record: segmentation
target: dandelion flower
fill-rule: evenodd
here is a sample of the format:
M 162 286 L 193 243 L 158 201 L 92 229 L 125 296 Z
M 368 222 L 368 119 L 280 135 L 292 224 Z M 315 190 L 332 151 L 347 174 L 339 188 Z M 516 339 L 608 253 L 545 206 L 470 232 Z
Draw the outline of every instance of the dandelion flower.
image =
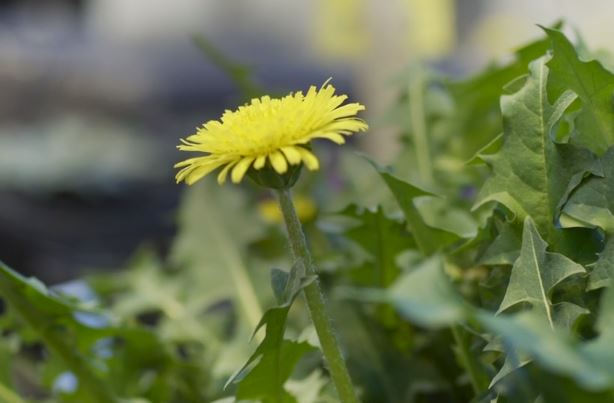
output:
M 311 86 L 305 95 L 299 91 L 280 98 L 263 97 L 252 99 L 250 103 L 240 107 L 235 111 L 225 111 L 220 120 L 210 120 L 197 129 L 196 133 L 184 139 L 178 148 L 183 151 L 201 152 L 206 155 L 188 159 L 176 164 L 174 168 L 181 168 L 176 177 L 178 183 L 184 181 L 190 185 L 217 169 L 222 168 L 217 177 L 218 184 L 223 184 L 229 174 L 233 183 L 239 183 L 250 169 L 259 170 L 270 166 L 279 175 L 285 174 L 294 166 L 304 165 L 308 170 L 318 170 L 319 161 L 309 148 L 310 142 L 315 139 L 327 139 L 339 144 L 344 144 L 345 137 L 368 128 L 367 124 L 362 120 L 355 117 L 358 111 L 364 110 L 364 106 L 358 103 L 341 104 L 347 99 L 347 95 L 335 95 L 335 88 L 326 82 L 319 90 L 315 86 Z

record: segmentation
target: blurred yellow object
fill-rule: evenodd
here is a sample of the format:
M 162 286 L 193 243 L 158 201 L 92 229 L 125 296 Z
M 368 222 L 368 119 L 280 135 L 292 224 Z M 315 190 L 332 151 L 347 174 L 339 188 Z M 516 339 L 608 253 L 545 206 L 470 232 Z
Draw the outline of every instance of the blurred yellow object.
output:
M 315 217 L 317 210 L 315 203 L 311 198 L 300 195 L 293 196 L 293 199 L 295 208 L 300 221 L 304 223 L 310 221 Z M 283 217 L 278 204 L 275 199 L 268 199 L 259 203 L 258 207 L 258 211 L 263 220 L 269 223 L 283 223 Z
M 408 9 L 408 38 L 411 51 L 419 58 L 435 58 L 445 56 L 453 49 L 456 39 L 455 9 L 453 0 L 406 0 Z
M 365 0 L 318 0 L 315 4 L 315 21 L 314 38 L 316 51 L 321 57 L 332 59 L 345 59 L 362 57 L 367 50 L 369 36 L 365 28 L 367 25 L 365 19 Z

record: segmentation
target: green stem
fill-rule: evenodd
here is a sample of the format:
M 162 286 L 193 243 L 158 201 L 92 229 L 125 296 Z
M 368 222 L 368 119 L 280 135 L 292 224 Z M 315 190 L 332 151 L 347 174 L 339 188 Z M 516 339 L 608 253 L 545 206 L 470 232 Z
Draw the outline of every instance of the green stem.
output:
M 304 294 L 317 335 L 334 384 L 341 402 L 346 403 L 357 403 L 358 399 L 355 392 L 343 357 L 334 332 L 326 307 L 324 298 L 317 278 L 317 279 L 304 288 Z M 286 225 L 292 253 L 295 260 L 302 260 L 307 275 L 317 275 L 306 241 L 304 233 L 293 204 L 290 190 L 278 190 L 279 203 Z
M 469 348 L 462 335 L 461 330 L 458 325 L 451 325 L 451 331 L 458 349 L 458 357 L 461 362 L 461 364 L 467 372 L 474 392 L 476 396 L 480 395 L 485 390 L 484 377 L 480 375 L 480 371 L 477 367 L 477 364 L 470 353 Z
M 416 68 L 409 85 L 408 91 L 409 95 L 409 110 L 411 121 L 411 129 L 415 147 L 418 172 L 422 181 L 426 184 L 431 184 L 433 181 L 432 163 L 430 155 L 430 149 L 428 141 L 428 136 L 424 108 L 423 90 L 424 84 L 423 74 L 420 68 Z
M 92 403 L 116 403 L 117 399 L 113 395 L 109 388 L 94 374 L 93 370 L 85 360 L 53 325 L 47 318 L 43 318 L 39 312 L 35 309 L 19 291 L 14 289 L 12 285 L 1 279 L 0 280 L 0 293 L 17 313 L 21 319 L 29 325 L 41 338 L 46 347 L 54 354 L 58 356 L 66 366 L 79 380 L 79 385 L 86 393 L 90 398 Z

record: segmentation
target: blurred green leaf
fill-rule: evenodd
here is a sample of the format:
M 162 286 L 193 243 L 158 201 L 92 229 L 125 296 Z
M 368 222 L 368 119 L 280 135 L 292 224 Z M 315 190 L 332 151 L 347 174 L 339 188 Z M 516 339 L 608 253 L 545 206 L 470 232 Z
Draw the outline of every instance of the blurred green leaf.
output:
M 292 394 L 292 395 L 296 397 L 297 403 L 323 403 L 321 396 L 322 389 L 325 387 L 328 382 L 321 372 L 320 370 L 316 370 L 304 378 L 299 380 L 288 380 L 285 386 Z
M 526 353 L 540 365 L 556 373 L 569 376 L 585 388 L 591 391 L 611 390 L 614 386 L 614 355 L 611 348 L 611 344 L 614 339 L 614 332 L 610 324 L 614 317 L 614 293 L 610 289 L 603 296 L 598 325 L 601 334 L 596 339 L 586 342 L 579 343 L 570 336 L 548 325 L 540 314 L 530 311 L 521 313 L 511 317 L 501 316 L 494 316 L 484 313 L 478 313 L 479 320 L 492 331 L 502 336 L 510 349 Z
M 439 327 L 452 324 L 465 318 L 465 306 L 460 296 L 452 286 L 444 271 L 443 261 L 440 256 L 435 255 L 425 261 L 408 273 L 402 276 L 386 291 L 385 298 L 392 305 L 404 316 L 422 326 L 433 327 Z
M 212 63 L 223 71 L 230 78 L 240 91 L 245 101 L 248 101 L 253 98 L 259 97 L 265 94 L 264 89 L 252 80 L 252 73 L 250 69 L 244 65 L 232 60 L 216 47 L 203 35 L 195 35 L 193 38 L 194 43 L 201 51 Z
M 261 292 L 270 295 L 267 279 L 267 271 L 249 271 L 244 254 L 249 243 L 257 240 L 263 235 L 265 227 L 256 214 L 256 209 L 250 208 L 245 194 L 236 188 L 218 186 L 211 180 L 203 180 L 197 185 L 186 190 L 180 211 L 179 222 L 180 230 L 170 253 L 170 262 L 178 267 L 186 268 L 185 276 L 189 277 L 191 292 L 199 293 L 201 297 L 201 304 L 205 306 L 229 299 L 236 303 L 239 311 L 251 328 L 256 326 L 262 314 L 262 307 L 257 293 Z
M 41 283 L 34 279 L 25 279 L 0 261 L 0 294 L 8 304 L 10 309 L 37 334 L 54 355 L 62 360 L 66 368 L 73 372 L 78 379 L 80 392 L 92 402 L 107 403 L 117 402 L 112 390 L 104 383 L 101 376 L 94 368 L 93 364 L 75 347 L 83 344 L 85 338 L 91 339 L 96 332 L 96 329 L 88 328 L 77 321 L 79 308 L 71 305 L 53 294 Z
M 401 222 L 387 217 L 382 207 L 378 206 L 375 210 L 362 209 L 355 205 L 350 205 L 337 214 L 356 220 L 358 224 L 344 231 L 345 236 L 354 241 L 372 257 L 368 264 L 368 268 L 369 284 L 385 288 L 397 277 L 399 270 L 396 260 L 397 256 L 403 251 L 415 247 L 415 243 Z

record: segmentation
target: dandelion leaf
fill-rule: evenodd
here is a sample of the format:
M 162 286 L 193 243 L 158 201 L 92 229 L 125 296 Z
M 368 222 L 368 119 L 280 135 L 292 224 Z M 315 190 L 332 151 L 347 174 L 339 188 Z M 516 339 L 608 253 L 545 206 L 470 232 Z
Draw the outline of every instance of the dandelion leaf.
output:
M 554 225 L 562 199 L 570 192 L 569 185 L 574 184 L 587 173 L 595 169 L 595 156 L 588 151 L 568 144 L 557 144 L 551 139 L 561 117 L 577 96 L 570 91 L 564 92 L 552 105 L 548 100 L 546 88 L 549 74 L 546 56 L 530 63 L 530 73 L 523 85 L 517 92 L 501 97 L 504 131 L 504 143 L 498 153 L 483 157 L 492 169 L 492 174 L 481 189 L 477 199 L 476 207 L 491 201 L 499 202 L 512 212 L 520 223 L 528 215 L 534 219 L 537 228 L 545 237 L 549 243 L 563 243 L 562 236 Z
M 582 61 L 572 43 L 560 31 L 552 29 L 544 29 L 552 41 L 553 57 L 548 63 L 551 76 L 548 86 L 550 92 L 559 94 L 569 89 L 577 94 L 582 104 L 581 110 L 575 119 L 575 131 L 571 137 L 569 142 L 585 147 L 599 155 L 603 154 L 610 146 L 614 145 L 614 74 L 606 69 L 597 60 L 587 61 Z
M 599 227 L 609 234 L 614 233 L 614 148 L 610 148 L 601 159 L 602 175 L 594 175 L 584 181 L 570 196 L 563 207 L 562 212 L 564 216 L 563 226 L 572 226 Z
M 555 312 L 550 296 L 555 286 L 572 275 L 586 272 L 584 268 L 563 255 L 546 251 L 547 244 L 541 237 L 532 219 L 527 217 L 524 224 L 521 252 L 512 269 L 511 275 L 507 289 L 498 311 L 500 313 L 520 303 L 527 303 L 546 320 L 551 327 L 555 328 Z
M 469 239 L 475 236 L 477 232 L 477 225 L 467 213 L 448 204 L 446 200 L 432 193 L 400 179 L 376 166 L 378 171 L 400 207 L 405 217 L 408 228 L 412 234 L 419 249 L 427 256 L 431 255 L 441 249 L 463 239 Z
M 528 304 L 533 314 L 541 318 L 544 323 L 551 328 L 570 329 L 581 314 L 589 313 L 585 309 L 569 302 L 560 302 L 554 305 L 551 299 L 552 291 L 559 283 L 573 275 L 584 273 L 585 269 L 580 265 L 561 254 L 548 252 L 546 243 L 541 237 L 531 218 L 526 217 L 524 224 L 520 255 L 513 265 L 509 283 L 497 313 L 505 311 L 520 304 Z M 526 365 L 529 361 L 526 357 L 516 352 L 512 352 L 507 357 L 501 370 L 493 379 L 491 385 L 495 383 L 517 368 Z
M 590 274 L 587 286 L 587 290 L 592 290 L 606 287 L 610 285 L 614 276 L 614 238 L 610 237 L 606 243 L 604 249 L 599 255 L 598 259 L 595 263 Z
M 339 213 L 340 215 L 356 220 L 357 224 L 346 230 L 344 235 L 356 243 L 372 257 L 368 262 L 368 269 L 364 279 L 365 285 L 374 285 L 380 287 L 386 287 L 394 281 L 400 272 L 396 260 L 397 256 L 404 250 L 415 247 L 415 242 L 401 221 L 390 218 L 384 212 L 380 205 L 374 210 L 364 209 L 352 204 Z
M 289 378 L 295 366 L 305 353 L 315 349 L 312 345 L 304 341 L 300 342 L 284 338 L 286 323 L 289 310 L 298 293 L 314 279 L 313 277 L 305 278 L 295 284 L 290 280 L 294 273 L 300 272 L 301 264 L 294 266 L 290 275 L 286 277 L 285 297 L 279 298 L 286 300 L 281 305 L 268 309 L 264 314 L 254 332 L 258 332 L 262 327 L 266 328 L 265 337 L 243 367 L 228 380 L 227 386 L 233 383 L 237 385 L 236 400 L 256 400 L 265 403 L 297 403 L 296 398 L 285 389 L 284 385 Z M 274 270 L 272 281 L 279 281 L 282 277 Z

